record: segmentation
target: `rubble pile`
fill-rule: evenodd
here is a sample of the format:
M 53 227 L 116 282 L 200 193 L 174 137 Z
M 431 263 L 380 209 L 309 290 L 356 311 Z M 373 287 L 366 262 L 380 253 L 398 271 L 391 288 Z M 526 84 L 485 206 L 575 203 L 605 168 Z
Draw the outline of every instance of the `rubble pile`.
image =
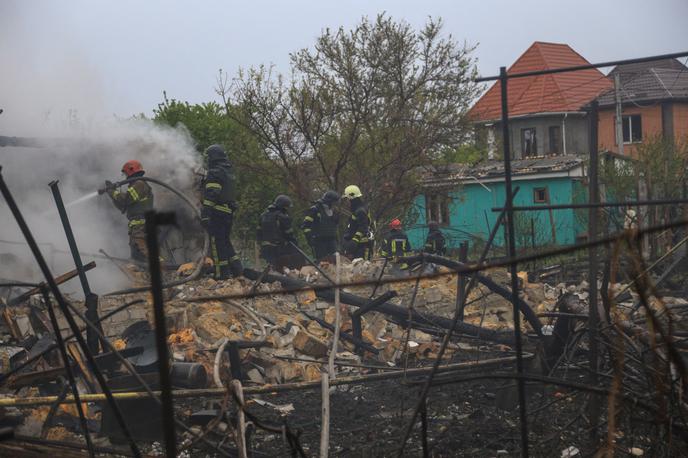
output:
M 171 378 L 175 389 L 198 389 L 226 388 L 230 380 L 238 378 L 249 388 L 319 381 L 332 346 L 337 311 L 332 300 L 323 291 L 331 291 L 329 278 L 335 278 L 335 266 L 322 262 L 322 273 L 312 265 L 267 276 L 261 284 L 247 277 L 220 281 L 202 277 L 165 290 L 165 310 L 172 367 Z M 456 306 L 458 277 L 446 267 L 431 265 L 405 272 L 378 262 L 344 260 L 341 269 L 342 293 L 340 335 L 335 360 L 337 375 L 360 376 L 429 365 L 437 359 L 445 329 L 432 321 L 452 317 Z M 3 307 L 0 323 L 0 364 L 3 384 L 0 400 L 0 424 L 13 424 L 21 434 L 59 440 L 80 440 L 79 416 L 73 404 L 64 404 L 54 410 L 48 405 L 13 407 L 11 401 L 40 396 L 60 396 L 68 394 L 61 359 L 54 349 L 17 372 L 22 363 L 56 345 L 42 296 L 35 295 L 20 303 Z M 152 387 L 157 387 L 158 370 L 152 300 L 149 292 L 100 296 L 98 305 L 103 333 Z M 520 298 L 539 315 L 560 311 L 562 297 L 575 297 L 568 305 L 570 313 L 587 313 L 588 286 L 585 282 L 575 285 L 530 281 L 527 272 L 520 272 Z M 510 331 L 513 318 L 512 303 L 486 284 L 478 283 L 468 294 L 463 322 L 491 331 Z M 103 347 L 98 357 L 113 392 L 141 392 L 141 387 Z M 444 355 L 447 360 L 484 351 L 488 344 L 497 355 L 512 354 L 510 346 L 484 340 L 474 341 L 463 336 L 451 341 Z M 94 429 L 115 444 L 119 439 L 109 409 L 103 404 L 83 404 Z M 80 391 L 93 394 L 100 391 L 75 343 L 68 343 Z M 375 307 L 361 314 L 350 302 L 351 297 L 363 298 L 363 302 L 380 297 L 394 310 Z M 688 300 L 670 297 L 655 305 L 658 313 L 665 306 L 682 313 L 688 309 Z M 509 274 L 501 268 L 484 272 L 492 283 L 509 288 Z M 188 402 L 181 416 L 192 418 L 205 404 Z M 633 308 L 637 295 L 627 292 L 619 304 L 621 310 Z M 421 319 L 407 326 L 406 316 L 389 310 L 415 311 Z M 63 336 L 71 334 L 63 315 L 56 314 Z M 137 434 L 143 439 L 156 437 L 157 432 L 142 427 Z M 282 409 L 286 407 L 257 398 L 249 401 Z M 137 408 L 156 408 L 151 399 L 132 402 L 141 403 Z M 289 280 L 300 286 L 297 291 L 284 291 Z M 625 293 L 627 285 L 611 285 L 614 293 Z M 189 266 L 182 266 L 177 274 L 183 277 Z M 77 308 L 86 308 L 83 302 L 71 300 Z M 524 331 L 534 331 L 524 322 Z M 288 408 L 279 415 L 290 415 Z

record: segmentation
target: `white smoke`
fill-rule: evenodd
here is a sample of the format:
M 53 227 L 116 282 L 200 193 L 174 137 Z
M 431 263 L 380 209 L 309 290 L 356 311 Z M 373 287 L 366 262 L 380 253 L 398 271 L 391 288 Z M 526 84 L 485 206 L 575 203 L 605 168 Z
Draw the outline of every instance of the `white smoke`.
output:
M 66 141 L 62 139 L 44 139 L 45 147 L 0 147 L 0 160 L 3 175 L 37 240 L 42 244 L 43 252 L 52 263 L 51 268 L 57 273 L 72 270 L 73 263 L 69 255 L 57 252 L 69 250 L 48 183 L 57 179 L 63 199 L 67 204 L 104 186 L 104 180 L 118 181 L 122 179 L 120 172 L 123 163 L 130 159 L 139 159 L 147 171 L 147 176 L 162 180 L 189 196 L 193 194 L 193 170 L 197 167 L 196 156 L 191 140 L 183 130 L 161 127 L 148 120 L 115 121 L 99 126 L 97 131 L 85 132 Z M 126 217 L 116 210 L 106 194 L 66 208 L 68 213 L 78 246 L 81 252 L 98 253 L 101 248 L 114 257 L 127 258 L 129 254 Z M 27 246 L 13 244 L 24 240 L 6 205 L 3 201 L 0 205 L 0 253 L 11 253 L 18 257 L 24 270 L 17 277 L 16 266 L 10 263 L 0 266 L 0 277 L 18 280 L 28 280 L 26 270 L 31 271 L 30 280 L 41 279 Z M 107 292 L 123 285 L 125 277 L 106 260 L 97 260 L 98 268 L 90 273 L 89 277 L 96 292 Z M 157 208 L 188 212 L 183 203 L 166 190 L 153 185 Z
M 105 105 L 105 100 L 112 99 L 113 94 L 107 92 L 106 79 L 98 72 L 98 65 L 88 59 L 80 48 L 78 41 L 69 36 L 69 27 L 50 23 L 50 8 L 27 8 L 25 2 L 9 1 L 0 6 L 0 55 L 3 63 L 0 76 L 0 135 L 40 138 L 42 147 L 0 147 L 0 161 L 3 176 L 56 275 L 75 268 L 70 255 L 57 252 L 69 250 L 48 183 L 58 179 L 63 200 L 68 203 L 103 187 L 105 180 L 118 181 L 123 178 L 120 173 L 123 163 L 132 158 L 141 161 L 149 177 L 159 179 L 175 187 L 188 196 L 192 194 L 193 171 L 197 166 L 198 155 L 188 134 L 183 130 L 159 126 L 147 119 L 124 119 L 113 116 Z M 129 258 L 126 217 L 115 209 L 107 195 L 102 195 L 67 209 L 80 252 L 98 253 L 101 248 L 114 257 Z M 29 281 L 41 280 L 36 264 L 4 200 L 0 200 L 0 278 Z M 88 274 L 92 289 L 97 293 L 106 293 L 127 284 L 126 277 L 109 261 L 97 259 L 97 268 Z M 153 184 L 157 207 L 184 211 L 184 203 Z M 35 26 L 37 14 L 46 26 L 60 29 L 52 42 L 34 40 L 29 29 Z M 79 291 L 78 280 L 72 280 L 67 286 L 66 291 Z

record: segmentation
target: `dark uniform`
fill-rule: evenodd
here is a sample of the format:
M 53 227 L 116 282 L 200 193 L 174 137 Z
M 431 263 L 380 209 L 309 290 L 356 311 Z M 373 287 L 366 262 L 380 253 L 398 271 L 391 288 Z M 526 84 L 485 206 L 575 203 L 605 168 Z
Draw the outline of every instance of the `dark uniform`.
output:
M 334 254 L 337 250 L 337 229 L 339 216 L 332 207 L 332 203 L 325 200 L 327 193 L 323 198 L 319 200 L 308 210 L 301 227 L 314 253 L 316 260 L 322 259 Z M 338 196 L 335 197 L 334 202 L 338 201 Z
M 408 255 L 411 251 L 410 244 L 407 236 L 403 230 L 399 229 L 392 229 L 385 238 L 383 242 L 380 254 L 384 257 L 396 258 Z
M 361 198 L 351 199 L 351 213 L 344 235 L 344 251 L 347 256 L 353 259 L 358 258 L 369 258 L 370 254 L 370 217 L 367 209 Z
M 296 243 L 293 231 L 291 218 L 287 211 L 287 207 L 282 208 L 273 203 L 261 214 L 257 234 L 257 238 L 261 245 L 260 254 L 262 258 L 276 269 L 280 270 L 282 266 L 290 263 L 286 258 L 294 254 L 296 251 L 289 243 Z
M 148 252 L 146 244 L 145 227 L 145 221 L 144 217 L 146 212 L 154 209 L 154 200 L 152 189 L 149 184 L 141 180 L 137 180 L 129 183 L 125 191 L 110 188 L 107 191 L 115 206 L 123 213 L 125 213 L 128 219 L 128 230 L 131 258 L 142 263 L 147 261 Z M 129 178 L 135 178 L 143 175 L 143 172 L 138 172 Z
M 406 256 L 410 254 L 411 250 L 410 244 L 407 236 L 403 230 L 399 229 L 391 229 L 383 241 L 381 251 L 380 253 L 382 257 L 390 258 L 396 261 L 397 258 Z M 402 269 L 407 269 L 408 265 L 406 263 L 402 263 L 399 267 Z
M 224 151 L 218 144 L 207 148 L 208 172 L 203 184 L 202 194 L 203 196 L 201 213 L 202 223 L 207 230 L 210 238 L 210 249 L 215 268 L 215 277 L 219 279 L 229 279 L 230 275 L 239 276 L 243 273 L 243 268 L 230 239 L 233 220 L 233 214 L 236 209 L 235 194 L 235 180 L 233 168 Z
M 446 252 L 445 243 L 445 238 L 441 231 L 437 228 L 430 228 L 429 232 L 426 239 L 424 246 L 423 251 L 429 254 L 433 254 L 437 255 L 444 256 Z

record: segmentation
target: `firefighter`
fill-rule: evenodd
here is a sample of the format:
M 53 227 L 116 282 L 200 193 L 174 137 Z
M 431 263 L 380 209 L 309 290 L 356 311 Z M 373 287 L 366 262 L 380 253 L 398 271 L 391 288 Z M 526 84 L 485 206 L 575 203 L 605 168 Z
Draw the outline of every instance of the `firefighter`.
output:
M 370 224 L 371 220 L 366 206 L 362 199 L 363 196 L 358 186 L 354 185 L 350 185 L 345 188 L 343 197 L 349 200 L 351 213 L 347 226 L 343 236 L 344 241 L 343 245 L 344 253 L 352 259 L 359 258 L 369 258 L 370 252 L 371 237 Z
M 260 217 L 257 234 L 257 238 L 261 245 L 260 252 L 261 257 L 276 270 L 281 270 L 282 266 L 289 263 L 285 258 L 288 256 L 293 255 L 296 251 L 290 243 L 296 243 L 293 231 L 291 218 L 288 213 L 288 209 L 292 206 L 292 201 L 287 195 L 278 195 L 272 204 L 270 204 Z
M 433 254 L 441 256 L 444 256 L 446 251 L 445 246 L 445 238 L 443 234 L 439 229 L 439 224 L 435 221 L 430 221 L 428 225 L 429 231 L 425 242 L 423 251 L 429 254 Z
M 134 179 L 134 181 L 128 182 L 126 191 L 121 191 L 116 185 L 109 181 L 105 181 L 105 190 L 112 200 L 114 204 L 128 218 L 128 230 L 131 258 L 136 261 L 143 262 L 147 261 L 148 252 L 146 244 L 145 229 L 145 213 L 153 209 L 154 205 L 154 199 L 151 187 L 147 182 L 135 179 L 144 176 L 145 172 L 139 160 L 129 160 L 122 166 L 122 173 L 129 179 Z
M 339 200 L 339 196 L 336 191 L 329 190 L 308 210 L 301 227 L 314 253 L 316 260 L 322 259 L 333 254 L 337 251 L 337 228 L 339 216 L 335 211 L 333 207 Z
M 410 243 L 407 236 L 403 230 L 401 222 L 399 219 L 393 219 L 389 225 L 389 232 L 383 241 L 381 252 L 381 256 L 397 261 L 399 257 L 407 256 L 411 251 Z M 398 266 L 404 270 L 408 268 L 407 263 L 403 263 Z
M 224 279 L 241 276 L 243 272 L 243 266 L 230 240 L 234 213 L 237 208 L 235 190 L 235 177 L 233 167 L 221 145 L 212 145 L 206 149 L 205 155 L 208 169 L 206 177 L 202 184 L 202 192 L 201 223 L 208 233 L 210 238 L 210 248 L 215 270 L 215 279 Z

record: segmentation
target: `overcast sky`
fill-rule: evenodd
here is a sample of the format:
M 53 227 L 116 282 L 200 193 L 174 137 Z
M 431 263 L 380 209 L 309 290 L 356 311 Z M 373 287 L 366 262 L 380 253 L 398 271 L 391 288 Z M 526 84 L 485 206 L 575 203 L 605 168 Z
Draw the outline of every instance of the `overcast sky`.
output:
M 427 0 L 349 1 L 308 0 L 180 1 L 168 0 L 56 1 L 0 0 L 0 107 L 6 111 L 0 118 L 0 135 L 20 117 L 18 112 L 64 111 L 68 106 L 126 117 L 139 112 L 150 114 L 166 90 L 169 96 L 192 102 L 215 100 L 213 89 L 217 69 L 222 68 L 234 75 L 238 68 L 274 63 L 279 71 L 288 73 L 289 52 L 311 45 L 324 28 L 353 27 L 364 14 L 373 17 L 384 10 L 395 19 L 402 19 L 419 28 L 429 16 L 444 18 L 446 32 L 459 41 L 478 45 L 475 55 L 482 75 L 497 74 L 499 65 L 509 65 L 535 40 L 567 43 L 591 62 L 688 50 L 688 0 L 580 0 L 576 1 L 536 0 Z

